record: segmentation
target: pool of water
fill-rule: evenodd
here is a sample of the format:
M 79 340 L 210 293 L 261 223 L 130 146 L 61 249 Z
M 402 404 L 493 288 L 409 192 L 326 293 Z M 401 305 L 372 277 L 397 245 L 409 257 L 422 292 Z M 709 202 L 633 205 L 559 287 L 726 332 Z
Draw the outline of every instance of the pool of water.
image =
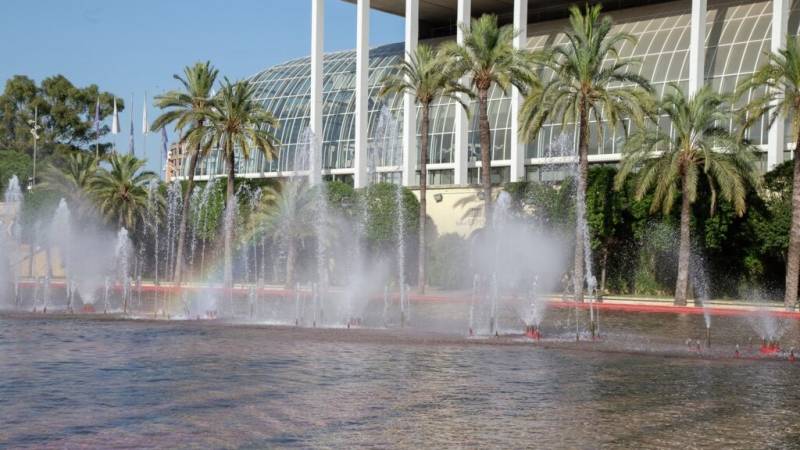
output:
M 0 447 L 19 448 L 139 448 L 382 447 L 619 448 L 707 447 L 730 448 L 800 447 L 800 362 L 705 357 L 682 350 L 686 336 L 702 334 L 702 316 L 611 314 L 604 317 L 605 343 L 569 342 L 566 312 L 554 313 L 546 330 L 552 340 L 538 345 L 515 338 L 466 339 L 458 334 L 433 330 L 332 330 L 234 324 L 200 321 L 171 322 L 0 315 Z M 719 355 L 729 353 L 735 343 L 745 344 L 753 332 L 743 319 L 719 319 Z M 782 340 L 785 347 L 798 339 L 796 322 Z

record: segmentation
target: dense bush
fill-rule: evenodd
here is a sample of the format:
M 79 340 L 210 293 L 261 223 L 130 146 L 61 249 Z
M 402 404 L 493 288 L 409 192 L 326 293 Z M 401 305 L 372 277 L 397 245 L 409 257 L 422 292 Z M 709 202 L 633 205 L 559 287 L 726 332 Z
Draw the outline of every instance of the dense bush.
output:
M 15 174 L 18 178 L 23 189 L 32 173 L 32 159 L 26 154 L 18 151 L 8 150 L 0 151 L 0 194 L 5 191 L 9 179 Z
M 699 192 L 697 202 L 693 205 L 694 253 L 690 274 L 694 283 L 701 283 L 703 278 L 710 279 L 708 296 L 717 297 L 745 297 L 755 290 L 761 291 L 765 297 L 779 298 L 782 294 L 791 210 L 792 163 L 788 161 L 766 174 L 763 192 L 752 190 L 748 193 L 746 214 L 738 217 L 730 204 L 720 200 L 712 211 L 709 192 Z M 650 196 L 635 200 L 630 182 L 617 191 L 612 188 L 616 169 L 610 166 L 595 166 L 590 168 L 587 190 L 587 221 L 590 227 L 595 272 L 599 282 L 606 267 L 606 291 L 611 293 L 646 295 L 671 295 L 675 282 L 678 214 L 650 213 Z M 574 189 L 571 179 L 555 183 L 522 182 L 506 184 L 506 190 L 512 195 L 514 215 L 560 232 L 574 240 Z
M 464 265 L 470 259 L 469 241 L 454 233 L 449 233 L 437 237 L 431 241 L 429 253 L 428 270 L 428 282 L 431 286 L 444 289 L 462 289 L 470 287 L 471 275 Z

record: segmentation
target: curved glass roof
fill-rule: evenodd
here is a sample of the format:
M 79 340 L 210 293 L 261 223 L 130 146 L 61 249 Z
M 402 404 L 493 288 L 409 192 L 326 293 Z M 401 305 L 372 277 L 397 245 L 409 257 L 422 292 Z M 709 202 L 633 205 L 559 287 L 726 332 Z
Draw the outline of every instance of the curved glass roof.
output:
M 707 13 L 706 81 L 720 91 L 731 91 L 738 82 L 766 61 L 764 53 L 770 49 L 771 2 L 713 4 Z M 690 12 L 687 5 L 678 10 L 671 4 L 614 11 L 615 30 L 630 33 L 639 39 L 636 45 L 624 44 L 620 50 L 620 56 L 637 58 L 642 62 L 634 69 L 651 81 L 658 94 L 662 95 L 668 82 L 675 81 L 685 88 L 688 84 L 688 57 Z M 309 126 L 310 58 L 305 57 L 271 67 L 249 78 L 258 85 L 258 96 L 282 124 L 276 131 L 281 143 L 280 157 L 273 161 L 266 161 L 260 154 L 239 163 L 239 173 L 260 173 L 292 170 L 293 155 L 303 130 Z M 323 69 L 323 169 L 347 169 L 352 167 L 354 152 L 355 50 L 325 54 Z M 381 106 L 386 105 L 399 121 L 403 119 L 400 98 L 378 98 L 381 80 L 394 70 L 403 57 L 403 44 L 392 44 L 370 49 L 369 98 L 369 136 L 373 136 Z M 432 107 L 429 164 L 441 164 L 436 168 L 445 169 L 453 163 L 454 123 L 456 103 L 443 100 Z M 493 160 L 501 166 L 510 163 L 510 95 L 495 87 L 490 92 L 489 113 L 492 132 Z M 532 49 L 564 43 L 565 20 L 529 25 L 528 47 Z M 615 156 L 621 152 L 621 131 L 601 127 L 602 133 L 593 132 L 589 154 Z M 526 154 L 532 163 L 562 131 L 559 124 L 546 124 L 535 141 L 527 145 Z M 468 147 L 468 161 L 477 161 L 479 157 L 477 114 L 472 114 Z M 756 144 L 766 143 L 767 127 L 761 122 L 753 128 L 749 137 Z M 800 22 L 800 5 L 793 5 L 788 28 L 796 35 Z M 202 172 L 223 173 L 222 162 L 211 156 Z M 669 122 L 663 119 L 661 126 L 669 129 Z M 574 136 L 574 125 L 565 130 Z

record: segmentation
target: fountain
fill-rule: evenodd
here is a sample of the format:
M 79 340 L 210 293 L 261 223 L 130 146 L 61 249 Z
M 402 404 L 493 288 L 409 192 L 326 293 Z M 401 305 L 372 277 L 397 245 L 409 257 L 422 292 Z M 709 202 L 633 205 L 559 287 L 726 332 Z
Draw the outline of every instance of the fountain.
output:
M 19 293 L 18 264 L 18 247 L 15 243 L 19 241 L 19 229 L 17 215 L 21 208 L 23 200 L 23 196 L 17 176 L 13 175 L 9 180 L 3 197 L 4 201 L 3 210 L 0 210 L 0 251 L 5 257 L 0 258 L 0 309 L 4 306 L 11 306 L 18 307 L 20 299 Z M 3 290 L 11 283 L 13 302 L 6 304 L 1 303 L 6 297 Z
M 123 313 L 127 314 L 128 310 L 128 305 L 130 297 L 130 262 L 132 245 L 128 236 L 128 232 L 124 227 L 119 229 L 115 249 L 115 264 L 117 279 L 122 288 L 122 293 Z

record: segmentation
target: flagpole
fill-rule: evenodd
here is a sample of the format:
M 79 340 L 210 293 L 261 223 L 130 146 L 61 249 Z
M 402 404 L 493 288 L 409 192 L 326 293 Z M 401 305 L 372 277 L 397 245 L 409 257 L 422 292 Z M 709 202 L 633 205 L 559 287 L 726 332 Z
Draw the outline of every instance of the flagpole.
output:
M 100 100 L 99 96 L 97 99 L 95 113 L 96 138 L 96 159 L 99 159 L 99 147 L 100 127 L 99 116 Z
M 143 158 L 147 158 L 147 138 L 149 131 L 149 125 L 147 122 L 147 93 L 145 89 L 143 104 L 142 128 L 143 136 Z

